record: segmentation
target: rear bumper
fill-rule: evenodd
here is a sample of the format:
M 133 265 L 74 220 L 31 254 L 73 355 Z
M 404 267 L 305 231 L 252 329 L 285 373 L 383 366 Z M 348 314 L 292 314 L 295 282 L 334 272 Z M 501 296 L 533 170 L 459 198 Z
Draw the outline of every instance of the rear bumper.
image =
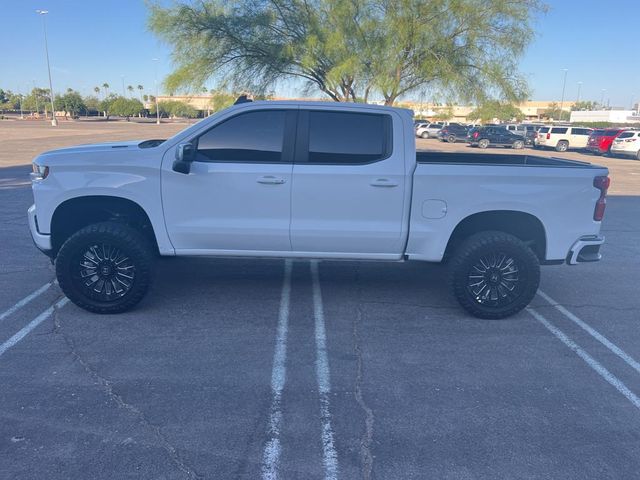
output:
M 599 251 L 601 246 L 605 242 L 605 237 L 601 236 L 585 236 L 587 237 L 582 237 L 574 243 L 569 252 L 566 259 L 566 263 L 570 265 L 574 265 L 579 263 L 583 263 L 599 261 L 602 257 Z
M 596 145 L 588 145 L 586 148 L 587 151 L 594 153 L 598 153 L 603 154 L 607 152 L 609 150 L 605 149 L 602 149 L 600 146 Z
M 28 220 L 30 231 L 33 241 L 38 249 L 50 257 L 52 253 L 51 236 L 49 235 L 40 233 L 38 229 L 36 210 L 35 204 L 28 209 Z

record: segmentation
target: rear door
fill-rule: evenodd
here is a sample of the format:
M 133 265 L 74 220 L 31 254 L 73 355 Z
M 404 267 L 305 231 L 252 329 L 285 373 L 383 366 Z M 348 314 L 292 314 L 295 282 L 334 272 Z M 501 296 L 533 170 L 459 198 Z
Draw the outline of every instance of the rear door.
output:
M 570 141 L 570 148 L 586 148 L 588 141 L 589 136 L 592 131 L 591 129 L 575 127 L 574 126 L 571 130 Z
M 321 252 L 338 257 L 342 254 L 372 258 L 400 257 L 403 250 L 403 211 L 405 207 L 405 169 L 402 124 L 399 120 L 394 122 L 391 114 L 352 112 L 324 108 L 320 110 L 300 110 L 293 179 L 292 194 L 291 239 L 293 252 L 316 254 Z M 399 145 L 393 145 L 393 139 L 398 139 Z

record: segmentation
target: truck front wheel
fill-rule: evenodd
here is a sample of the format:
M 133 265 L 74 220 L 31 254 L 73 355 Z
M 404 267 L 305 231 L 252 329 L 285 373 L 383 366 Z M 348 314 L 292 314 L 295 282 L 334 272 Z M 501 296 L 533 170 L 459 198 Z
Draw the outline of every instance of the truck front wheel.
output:
M 87 226 L 74 234 L 62 245 L 56 260 L 56 273 L 59 285 L 66 296 L 79 307 L 95 313 L 105 314 L 125 312 L 135 306 L 145 295 L 149 287 L 152 276 L 153 253 L 149 242 L 140 232 L 125 224 L 114 222 L 103 222 Z
M 451 266 L 451 279 L 454 295 L 462 307 L 476 317 L 486 319 L 500 319 L 516 314 L 527 306 L 536 294 L 540 279 L 540 268 L 538 258 L 528 246 L 515 236 L 500 231 L 489 231 L 475 234 L 464 241 L 456 251 Z

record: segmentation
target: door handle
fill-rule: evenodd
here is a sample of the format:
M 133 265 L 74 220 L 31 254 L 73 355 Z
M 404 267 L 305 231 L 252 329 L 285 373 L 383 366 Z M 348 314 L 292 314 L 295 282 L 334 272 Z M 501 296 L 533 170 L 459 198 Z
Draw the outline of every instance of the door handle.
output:
M 399 185 L 398 183 L 389 179 L 385 178 L 378 178 L 370 182 L 371 187 L 372 186 L 379 187 L 395 187 Z
M 287 181 L 284 178 L 271 175 L 264 175 L 266 176 L 259 177 L 256 181 L 261 184 L 283 184 Z

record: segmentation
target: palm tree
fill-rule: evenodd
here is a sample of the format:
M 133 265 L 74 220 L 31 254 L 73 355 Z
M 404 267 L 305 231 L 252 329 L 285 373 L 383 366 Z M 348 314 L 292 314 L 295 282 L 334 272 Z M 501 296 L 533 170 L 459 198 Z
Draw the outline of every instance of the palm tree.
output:
M 127 87 L 127 91 L 128 90 L 130 94 L 132 94 L 134 90 L 134 87 L 132 85 L 128 85 Z
M 105 92 L 105 99 L 108 95 L 109 84 L 105 82 L 106 83 L 103 83 L 102 87 L 104 88 Z
M 137 88 L 139 91 L 139 93 L 141 101 L 142 101 L 142 92 L 144 88 L 143 85 L 139 84 L 138 83 Z
M 95 95 L 99 95 L 100 91 L 100 87 L 99 86 L 95 86 L 97 87 L 94 87 L 94 92 L 97 94 Z

